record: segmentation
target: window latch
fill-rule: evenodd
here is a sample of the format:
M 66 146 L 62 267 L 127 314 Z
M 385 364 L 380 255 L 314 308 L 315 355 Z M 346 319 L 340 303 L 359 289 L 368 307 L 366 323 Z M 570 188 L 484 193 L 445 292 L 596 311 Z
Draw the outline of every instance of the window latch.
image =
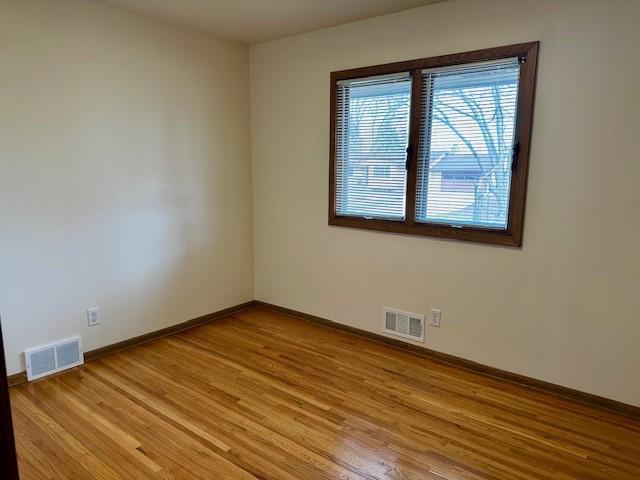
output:
M 520 142 L 516 141 L 513 146 L 512 153 L 512 163 L 511 168 L 512 166 L 512 171 L 515 171 L 517 167 L 518 160 L 520 151 Z
M 408 146 L 406 149 L 406 153 L 407 155 L 405 164 L 405 168 L 408 172 L 410 166 L 410 162 L 412 155 L 412 146 Z

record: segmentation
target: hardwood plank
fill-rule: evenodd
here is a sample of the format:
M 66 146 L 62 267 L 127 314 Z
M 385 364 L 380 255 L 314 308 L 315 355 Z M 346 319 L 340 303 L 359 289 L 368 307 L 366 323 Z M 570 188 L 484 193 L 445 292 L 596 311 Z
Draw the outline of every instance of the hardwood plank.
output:
M 65 373 L 11 388 L 19 464 L 23 480 L 52 478 L 113 479 L 298 479 L 565 480 L 628 480 L 640 478 L 640 421 L 494 379 L 321 325 L 310 323 L 263 308 L 252 308 L 219 321 L 112 354 Z
M 485 365 L 453 355 L 447 354 L 409 343 L 386 336 L 355 328 L 320 317 L 302 312 L 256 300 L 253 305 L 260 307 L 296 318 L 337 329 L 360 337 L 364 337 L 421 356 L 449 365 L 476 373 L 505 382 L 511 383 L 540 392 L 569 400 L 575 403 L 580 403 L 603 410 L 608 410 L 618 415 L 628 416 L 635 420 L 640 420 L 640 407 L 627 404 L 607 398 L 536 379 Z
M 151 332 L 93 350 L 84 352 L 85 362 L 92 361 L 119 351 L 124 350 L 168 336 L 227 317 L 235 313 L 251 308 L 255 303 L 255 301 L 250 301 L 230 307 L 158 330 Z M 7 377 L 8 386 L 11 387 L 27 382 L 27 375 L 25 370 Z

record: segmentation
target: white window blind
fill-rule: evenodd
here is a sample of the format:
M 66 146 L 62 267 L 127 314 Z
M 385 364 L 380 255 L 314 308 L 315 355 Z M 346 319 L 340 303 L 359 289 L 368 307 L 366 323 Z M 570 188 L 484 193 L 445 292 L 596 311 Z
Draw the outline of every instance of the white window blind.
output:
M 423 71 L 423 112 L 421 120 L 418 154 L 418 178 L 415 221 L 457 226 L 472 226 L 505 230 L 508 223 L 509 204 L 520 69 L 520 61 L 516 58 L 435 69 Z
M 406 164 L 409 129 L 411 90 L 411 79 L 408 73 L 396 74 L 337 82 L 336 127 L 336 191 L 335 206 L 337 215 L 393 219 L 403 219 L 405 215 L 406 178 Z

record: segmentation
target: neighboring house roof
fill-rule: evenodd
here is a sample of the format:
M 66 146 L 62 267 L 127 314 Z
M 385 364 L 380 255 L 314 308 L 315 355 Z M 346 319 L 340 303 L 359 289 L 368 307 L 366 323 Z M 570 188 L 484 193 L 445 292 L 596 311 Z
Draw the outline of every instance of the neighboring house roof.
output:
M 478 162 L 487 167 L 492 163 L 489 154 L 484 154 L 480 155 L 478 160 L 473 154 L 463 154 L 447 152 L 434 152 L 431 159 L 430 170 L 436 172 L 465 172 L 471 174 L 482 174 L 482 169 Z M 353 165 L 374 166 L 383 164 L 390 159 L 382 153 L 373 155 L 369 155 L 357 157 L 352 159 Z
M 482 173 L 482 169 L 478 163 L 478 159 L 474 156 L 470 154 L 461 154 L 446 152 L 434 152 L 431 159 L 430 170 L 437 172 L 465 172 L 481 174 Z M 487 154 L 483 154 L 479 159 L 482 165 L 491 165 L 490 156 Z

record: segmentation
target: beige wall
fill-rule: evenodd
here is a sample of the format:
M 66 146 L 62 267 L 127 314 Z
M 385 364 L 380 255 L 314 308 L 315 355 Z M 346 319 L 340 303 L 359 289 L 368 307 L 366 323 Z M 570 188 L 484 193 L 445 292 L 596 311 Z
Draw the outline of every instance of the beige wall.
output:
M 457 0 L 251 47 L 252 150 L 253 154 L 256 298 L 379 333 L 383 304 L 425 314 L 431 306 L 443 309 L 443 328 L 428 328 L 426 347 L 512 371 L 640 406 L 639 238 L 640 234 L 640 106 L 638 61 L 640 1 L 544 0 Z M 327 223 L 329 120 L 329 71 L 436 55 L 535 40 L 542 42 L 523 249 L 506 248 L 330 227 Z
M 148 332 L 253 299 L 250 150 L 247 47 L 83 1 L 0 0 L 0 302 L 9 374 L 23 369 L 20 353 L 24 348 L 81 334 L 88 350 Z M 85 309 L 94 306 L 101 306 L 102 326 L 87 329 Z

